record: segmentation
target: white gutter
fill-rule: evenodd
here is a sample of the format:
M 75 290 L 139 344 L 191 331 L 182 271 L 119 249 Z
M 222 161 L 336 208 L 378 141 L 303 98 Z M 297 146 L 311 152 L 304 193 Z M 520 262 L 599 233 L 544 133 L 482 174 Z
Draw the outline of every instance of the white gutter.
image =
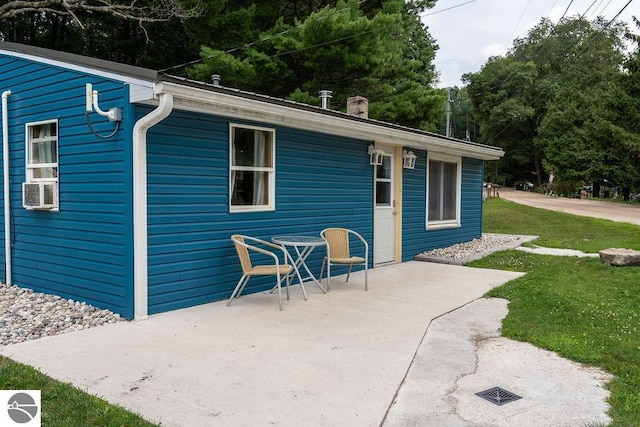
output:
M 157 108 L 137 121 L 133 129 L 133 210 L 134 244 L 134 320 L 142 320 L 148 318 L 148 287 L 147 212 L 147 130 L 169 116 L 173 108 L 173 95 L 165 93 L 159 93 L 159 104 Z
M 9 169 L 10 165 L 9 156 L 8 121 L 8 98 L 11 94 L 10 90 L 2 92 L 2 132 L 3 154 L 4 188 L 4 223 L 5 257 L 6 279 L 6 285 L 12 285 L 12 271 L 11 267 L 12 263 L 11 238 L 10 213 L 10 185 L 9 181 L 10 177 Z
M 497 160 L 505 154 L 500 148 L 440 137 L 436 135 L 418 133 L 407 130 L 364 121 L 355 121 L 348 118 L 323 114 L 313 111 L 307 111 L 293 106 L 279 105 L 254 99 L 249 99 L 230 94 L 206 90 L 169 82 L 159 82 L 156 87 L 157 93 L 172 93 L 176 99 L 174 108 L 220 115 L 228 117 L 256 120 L 296 128 L 373 141 L 384 144 L 406 147 L 485 160 Z

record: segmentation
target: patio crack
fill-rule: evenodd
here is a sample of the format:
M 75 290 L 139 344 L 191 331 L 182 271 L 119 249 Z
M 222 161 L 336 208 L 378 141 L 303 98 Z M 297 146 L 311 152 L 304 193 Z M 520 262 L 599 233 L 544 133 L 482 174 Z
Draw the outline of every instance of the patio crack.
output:
M 473 366 L 472 370 L 462 373 L 456 377 L 453 387 L 447 390 L 446 394 L 447 398 L 451 400 L 451 410 L 449 413 L 457 417 L 463 421 L 467 421 L 459 414 L 458 405 L 459 402 L 457 398 L 453 396 L 458 390 L 460 388 L 459 383 L 462 379 L 475 374 L 478 372 L 479 362 L 478 352 L 480 348 L 481 342 L 495 338 L 492 336 L 488 336 L 480 334 L 475 334 L 470 337 L 470 340 L 473 344 Z
M 411 360 L 390 402 L 387 407 L 384 415 L 378 426 L 382 427 L 388 419 L 392 407 L 396 404 L 400 391 L 405 384 L 410 373 L 416 361 L 419 352 L 424 343 L 428 333 L 434 321 L 438 320 L 471 304 L 481 299 L 480 297 L 437 316 L 431 319 L 428 323 L 424 333 L 419 342 L 415 350 Z M 458 388 L 458 381 L 465 376 L 470 375 L 476 372 L 478 368 L 478 362 L 477 351 L 479 346 L 478 342 L 491 337 L 481 336 L 478 334 L 472 337 L 474 342 L 474 363 L 473 372 L 464 373 L 457 377 L 454 382 L 453 388 L 447 390 L 445 396 L 458 402 L 452 395 Z M 452 405 L 452 409 L 451 414 L 457 417 L 461 420 L 465 420 L 458 414 L 457 403 Z

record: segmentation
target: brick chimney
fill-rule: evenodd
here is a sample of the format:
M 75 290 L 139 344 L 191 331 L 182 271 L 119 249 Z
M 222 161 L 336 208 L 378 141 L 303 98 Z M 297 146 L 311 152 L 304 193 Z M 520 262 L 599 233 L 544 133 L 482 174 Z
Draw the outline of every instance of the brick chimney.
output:
M 368 99 L 364 97 L 357 95 L 359 96 L 349 97 L 347 100 L 347 114 L 355 116 L 362 118 L 368 118 Z

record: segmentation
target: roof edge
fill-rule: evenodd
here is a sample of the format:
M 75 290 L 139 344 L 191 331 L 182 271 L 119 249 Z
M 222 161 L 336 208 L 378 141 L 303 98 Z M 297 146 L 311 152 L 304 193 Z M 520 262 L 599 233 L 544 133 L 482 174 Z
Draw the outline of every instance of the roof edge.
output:
M 282 100 L 273 100 L 265 96 L 252 96 L 246 93 L 239 95 L 236 90 L 217 87 L 212 88 L 202 85 L 186 85 L 181 82 L 167 80 L 158 82 L 155 88 L 155 93 L 171 93 L 175 100 L 175 108 L 245 119 L 262 121 L 302 129 L 340 135 L 383 144 L 398 145 L 448 154 L 453 154 L 484 160 L 496 160 L 503 156 L 504 152 L 501 148 L 444 137 L 419 130 L 352 116 L 341 112 L 310 106 L 303 107 L 295 102 Z
M 154 81 L 158 80 L 158 72 L 154 70 L 149 69 L 86 56 L 34 46 L 27 45 L 9 42 L 0 42 L 0 52 L 2 50 L 28 56 L 37 57 L 47 60 L 67 63 L 88 68 L 95 69 L 114 74 L 122 75 L 127 77 Z
M 159 73 L 158 78 L 159 82 L 163 82 L 172 83 L 179 86 L 185 86 L 210 92 L 213 92 L 280 106 L 298 109 L 324 115 L 336 117 L 367 124 L 371 126 L 383 127 L 397 131 L 406 132 L 422 136 L 423 138 L 436 139 L 442 141 L 447 141 L 454 144 L 463 144 L 481 150 L 495 150 L 497 153 L 503 151 L 502 148 L 473 141 L 462 140 L 419 129 L 414 128 L 370 118 L 363 118 L 348 114 L 342 111 L 329 109 L 324 109 L 318 106 L 306 104 L 298 102 L 242 90 L 189 79 L 183 77 L 179 77 L 167 74 Z M 502 155 L 498 154 L 498 159 Z

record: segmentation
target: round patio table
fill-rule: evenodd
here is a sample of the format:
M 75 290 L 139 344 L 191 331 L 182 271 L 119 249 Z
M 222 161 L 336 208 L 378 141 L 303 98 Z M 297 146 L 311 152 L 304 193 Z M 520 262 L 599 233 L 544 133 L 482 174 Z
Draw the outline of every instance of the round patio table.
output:
M 326 240 L 320 237 L 297 235 L 272 236 L 272 242 L 282 246 L 285 252 L 291 261 L 295 273 L 298 278 L 305 300 L 307 300 L 307 296 L 304 284 L 305 281 L 311 281 L 323 291 L 323 293 L 327 293 L 318 280 L 309 269 L 306 263 L 307 259 L 314 249 L 320 246 L 326 246 Z M 293 258 L 288 248 L 293 248 L 296 255 L 296 259 Z M 302 277 L 301 270 L 305 271 L 308 276 Z

